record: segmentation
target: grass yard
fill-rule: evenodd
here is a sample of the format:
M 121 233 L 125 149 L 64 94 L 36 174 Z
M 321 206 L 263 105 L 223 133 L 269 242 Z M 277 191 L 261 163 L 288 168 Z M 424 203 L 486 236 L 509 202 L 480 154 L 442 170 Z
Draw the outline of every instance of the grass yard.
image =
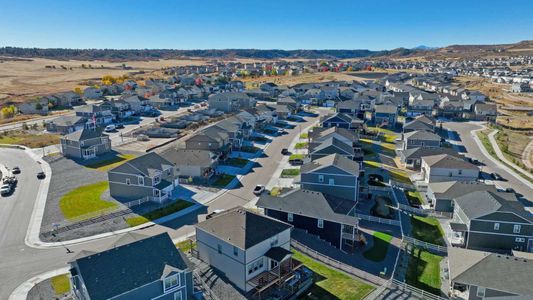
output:
M 409 202 L 412 206 L 419 206 L 423 204 L 424 202 L 423 198 L 419 192 L 417 191 L 410 191 L 406 190 L 405 193 L 406 196 Z
M 182 241 L 176 244 L 176 247 L 181 250 L 181 251 L 185 253 L 190 251 L 191 249 L 195 247 L 196 244 L 197 243 L 189 239 L 188 239 L 184 241 Z
M 282 170 L 281 177 L 283 178 L 294 177 L 299 175 L 300 173 L 300 169 L 296 168 L 291 168 L 293 169 L 286 169 Z
M 295 149 L 303 149 L 307 148 L 308 143 L 306 142 L 298 142 L 297 144 L 296 142 Z
M 136 158 L 138 156 L 131 154 L 119 154 L 109 159 L 101 161 L 100 161 L 90 164 L 84 166 L 91 169 L 95 169 L 95 170 L 104 172 L 114 168 L 129 160 Z
M 220 174 L 213 184 L 214 187 L 223 188 L 227 186 L 236 176 L 227 174 Z
M 435 255 L 427 251 L 415 247 L 409 260 L 406 277 L 406 282 L 410 285 L 419 288 L 437 295 L 440 295 L 441 280 L 440 277 L 440 262 L 443 258 L 441 256 Z
M 21 131 L 10 131 L 4 133 L 0 135 L 0 144 L 5 144 L 22 145 L 31 148 L 40 148 L 61 143 L 60 142 L 60 136 L 56 134 L 34 134 Z
M 253 146 L 242 146 L 240 149 L 240 151 L 250 153 L 255 153 L 260 150 L 260 148 Z
M 408 184 L 412 184 L 412 183 L 407 172 L 397 169 L 390 169 L 388 170 L 392 179 L 399 182 Z
M 225 165 L 233 166 L 234 167 L 243 168 L 249 161 L 249 160 L 242 158 L 238 158 L 238 157 L 236 158 L 232 158 L 222 163 Z
M 303 160 L 304 158 L 304 154 L 291 154 L 289 158 L 289 160 L 294 160 L 298 159 Z
M 281 193 L 281 188 L 279 187 L 273 187 L 270 191 L 270 195 L 276 197 L 280 195 Z
M 59 202 L 60 209 L 66 219 L 73 221 L 87 219 L 105 212 L 112 210 L 118 206 L 117 203 L 108 201 L 101 199 L 101 195 L 109 188 L 107 180 L 79 187 L 62 196 Z
M 443 239 L 444 233 L 441 227 L 439 222 L 436 218 L 428 217 L 412 216 L 411 221 L 413 236 L 416 239 L 429 243 L 444 246 L 445 244 Z
M 193 203 L 188 201 L 182 200 L 178 200 L 170 204 L 139 216 L 134 217 L 126 218 L 126 223 L 131 227 L 132 227 L 152 221 L 179 211 L 193 205 Z
M 312 270 L 315 274 L 319 276 L 319 279 L 315 278 L 316 281 L 308 292 L 302 299 L 341 299 L 352 300 L 363 299 L 374 290 L 374 287 L 356 279 L 355 279 L 344 273 L 333 269 L 293 249 L 294 254 L 293 257 L 303 263 L 308 268 Z
M 300 135 L 300 139 L 306 139 L 310 136 L 309 135 L 308 133 L 303 133 L 301 134 Z
M 67 293 L 71 290 L 70 281 L 68 275 L 69 274 L 62 274 L 51 278 L 51 284 L 54 291 L 55 295 L 61 295 Z
M 385 233 L 379 232 L 374 232 L 373 237 L 373 246 L 369 249 L 364 252 L 363 256 L 368 259 L 375 262 L 380 262 L 384 260 L 387 254 L 390 243 L 392 239 L 392 236 Z

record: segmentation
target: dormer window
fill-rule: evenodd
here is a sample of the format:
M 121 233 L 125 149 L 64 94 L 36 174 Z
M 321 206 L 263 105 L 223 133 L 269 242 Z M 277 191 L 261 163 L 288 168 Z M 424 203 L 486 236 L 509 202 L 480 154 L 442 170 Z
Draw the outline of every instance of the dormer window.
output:
M 179 274 L 174 274 L 164 279 L 163 284 L 164 282 L 164 291 L 170 290 L 171 289 L 175 287 L 180 285 L 180 279 Z

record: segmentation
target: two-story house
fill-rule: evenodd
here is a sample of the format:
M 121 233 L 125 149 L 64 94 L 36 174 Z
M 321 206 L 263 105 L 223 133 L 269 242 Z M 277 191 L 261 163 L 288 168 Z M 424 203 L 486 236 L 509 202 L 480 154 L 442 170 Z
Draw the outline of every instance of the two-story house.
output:
M 398 106 L 394 105 L 384 104 L 382 105 L 376 105 L 374 108 L 373 119 L 373 123 L 381 127 L 395 128 L 398 112 Z
M 104 154 L 111 152 L 111 142 L 108 135 L 104 134 L 101 129 L 95 128 L 85 128 L 62 136 L 60 140 L 61 148 L 61 152 L 65 157 L 84 160 L 91 159 Z
M 168 149 L 159 154 L 164 158 L 174 164 L 176 173 L 179 178 L 196 180 L 206 182 L 213 175 L 218 164 L 218 155 L 208 150 L 171 149 Z
M 363 157 L 362 145 L 361 145 L 358 132 L 342 128 L 336 127 L 331 127 L 327 128 L 321 127 L 314 127 L 308 134 L 308 139 L 310 143 L 319 143 L 333 137 L 343 142 L 348 145 L 351 145 L 354 150 L 354 159 L 357 161 L 362 161 Z
M 421 147 L 422 148 L 438 148 L 441 146 L 441 142 L 442 138 L 438 135 L 432 132 L 423 130 L 422 131 L 413 131 L 403 134 L 402 140 L 403 144 L 402 148 L 404 150 Z
M 96 126 L 100 126 L 108 124 L 112 122 L 114 118 L 110 107 L 103 105 L 90 104 L 82 106 L 75 108 L 76 116 L 83 117 L 93 122 Z
M 324 194 L 334 196 L 340 198 L 358 201 L 360 168 L 359 163 L 339 154 L 331 154 L 312 161 L 308 162 L 301 166 L 300 173 L 300 182 L 302 189 L 321 192 Z
M 363 121 L 349 115 L 341 113 L 338 113 L 334 115 L 324 116 L 321 121 L 322 127 L 328 128 L 329 127 L 336 127 L 355 130 L 363 127 Z
M 213 94 L 208 97 L 208 103 L 210 108 L 214 108 L 223 112 L 228 113 L 235 112 L 241 109 L 251 108 L 255 106 L 256 101 L 245 93 L 235 92 L 225 92 L 221 93 Z
M 292 258 L 292 253 L 290 249 L 292 225 L 286 223 L 267 216 L 260 215 L 240 207 L 237 207 L 219 214 L 196 225 L 196 236 L 198 253 L 201 260 L 223 273 L 228 280 L 244 294 L 258 290 L 268 285 L 284 282 L 288 276 L 292 276 L 294 270 L 300 263 Z M 268 276 L 273 274 L 277 276 Z
M 129 202 L 134 200 L 145 199 L 157 202 L 162 202 L 170 198 L 176 185 L 175 165 L 154 152 L 150 152 L 146 154 L 128 161 L 108 171 L 108 178 L 110 191 L 110 195 L 117 200 L 123 202 Z
M 206 128 L 195 134 L 191 137 L 185 141 L 186 149 L 197 150 L 205 150 L 212 151 L 220 155 L 224 155 L 231 152 L 232 144 L 228 132 L 216 127 L 211 126 Z
M 331 154 L 338 154 L 346 157 L 351 160 L 354 160 L 356 155 L 353 146 L 334 136 L 331 136 L 321 141 L 309 143 L 308 146 L 308 154 L 312 161 L 322 157 L 327 156 Z
M 83 117 L 77 116 L 71 116 L 67 115 L 65 116 L 61 116 L 54 119 L 46 122 L 46 130 L 52 132 L 57 132 L 61 134 L 66 134 L 71 133 L 75 131 L 81 130 L 86 127 L 87 119 Z
M 467 161 L 461 158 L 446 154 L 440 154 L 438 155 L 426 156 L 422 157 L 421 172 L 421 176 L 426 184 L 434 182 L 449 181 L 476 181 L 479 177 L 480 171 L 478 167 Z
M 201 292 L 195 291 L 192 276 L 193 266 L 185 255 L 176 247 L 167 233 L 157 235 L 149 237 L 133 233 L 128 233 L 108 249 L 100 252 L 82 251 L 73 259 L 69 262 L 70 266 L 71 283 L 74 299 L 85 300 L 96 300 L 115 299 L 120 300 L 141 299 L 182 300 L 201 298 Z
M 429 116 L 423 115 L 419 115 L 421 116 L 418 116 L 414 119 L 410 121 L 405 123 L 403 126 L 403 133 L 406 133 L 414 131 L 427 131 L 434 132 L 435 130 L 436 120 L 433 118 Z
M 446 212 L 453 212 L 453 199 L 466 194 L 477 191 L 482 191 L 497 192 L 496 186 L 483 183 L 485 182 L 473 181 L 443 181 L 441 182 L 434 182 L 428 184 L 426 192 L 428 202 L 433 207 L 435 211 Z
M 450 226 L 453 232 L 459 233 L 462 237 L 462 242 L 461 246 L 471 249 L 491 249 L 508 251 L 515 250 L 527 252 L 533 252 L 533 215 L 519 202 L 514 193 L 482 191 L 477 191 L 454 198 L 454 205 L 453 220 Z

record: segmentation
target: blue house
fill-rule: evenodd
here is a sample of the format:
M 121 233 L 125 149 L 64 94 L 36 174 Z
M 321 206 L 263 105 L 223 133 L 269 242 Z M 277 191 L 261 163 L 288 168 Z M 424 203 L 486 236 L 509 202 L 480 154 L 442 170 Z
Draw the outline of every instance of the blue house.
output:
M 124 236 L 108 250 L 99 253 L 83 251 L 70 262 L 71 284 L 75 297 L 82 300 L 129 299 L 146 299 L 179 300 L 191 299 L 201 296 L 201 292 L 195 292 L 193 288 L 193 281 L 192 276 L 193 266 L 187 258 L 173 243 L 169 235 L 165 233 L 150 237 L 132 233 Z
M 336 127 L 348 129 L 360 129 L 363 125 L 363 121 L 355 117 L 353 117 L 343 113 L 337 113 L 337 114 L 326 116 L 322 119 L 322 127 L 328 128 L 329 127 Z
M 376 105 L 375 108 L 373 116 L 373 120 L 374 124 L 388 127 L 393 129 L 396 125 L 396 121 L 398 113 L 398 107 L 395 105 L 388 105 L 384 104 L 386 105 Z

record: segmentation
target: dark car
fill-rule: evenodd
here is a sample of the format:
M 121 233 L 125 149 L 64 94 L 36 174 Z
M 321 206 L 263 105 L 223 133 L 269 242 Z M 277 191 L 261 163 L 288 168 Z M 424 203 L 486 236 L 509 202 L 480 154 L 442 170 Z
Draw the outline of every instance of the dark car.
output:
M 502 178 L 499 174 L 495 173 L 491 173 L 491 177 L 495 180 L 503 180 L 503 176 Z
M 121 123 L 117 123 L 115 126 L 116 129 L 123 129 L 124 127 L 125 126 Z
M 290 164 L 295 166 L 298 165 L 303 165 L 304 163 L 305 162 L 301 159 L 290 159 L 289 162 Z
M 286 135 L 289 133 L 287 131 L 283 130 L 282 130 L 278 133 L 281 135 Z
M 515 193 L 515 190 L 512 188 L 507 188 L 506 187 L 505 192 L 511 193 Z
M 21 172 L 20 168 L 17 166 L 16 166 L 12 168 L 12 174 L 20 174 Z
M 285 155 L 289 155 L 290 153 L 287 148 L 284 148 L 281 150 L 281 154 Z
M 38 172 L 37 174 L 37 178 L 40 179 L 44 179 L 46 177 L 45 173 L 41 171 L 42 172 Z

